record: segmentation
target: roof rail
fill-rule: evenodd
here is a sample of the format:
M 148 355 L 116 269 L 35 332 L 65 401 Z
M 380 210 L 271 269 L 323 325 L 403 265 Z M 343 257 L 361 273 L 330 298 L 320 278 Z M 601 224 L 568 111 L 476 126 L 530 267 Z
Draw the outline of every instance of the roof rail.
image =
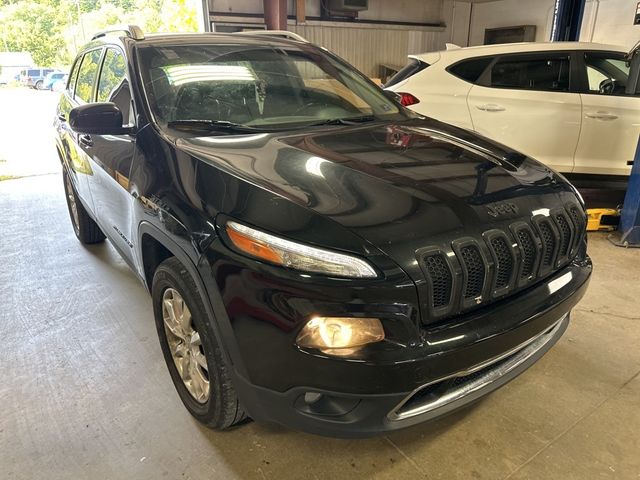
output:
M 284 30 L 250 30 L 246 31 L 234 32 L 234 34 L 249 35 L 262 35 L 293 40 L 302 42 L 309 43 L 305 38 L 293 32 L 288 31 Z
M 118 32 L 124 32 L 126 36 L 135 40 L 142 40 L 145 38 L 144 34 L 142 30 L 139 26 L 135 25 L 122 25 L 118 26 L 114 26 L 106 30 L 98 32 L 92 36 L 91 40 L 94 40 L 98 38 L 103 37 L 111 33 Z

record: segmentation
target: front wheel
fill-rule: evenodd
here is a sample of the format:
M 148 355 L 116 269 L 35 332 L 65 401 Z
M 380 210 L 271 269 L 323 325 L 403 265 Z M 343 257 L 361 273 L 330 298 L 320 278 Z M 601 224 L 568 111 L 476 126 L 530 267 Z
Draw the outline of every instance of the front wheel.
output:
M 34 88 L 37 90 L 41 90 L 43 85 L 43 81 L 40 80 L 35 83 Z
M 213 332 L 210 319 L 204 307 L 196 285 L 192 277 L 175 257 L 171 257 L 160 264 L 155 273 L 152 284 L 152 293 L 155 321 L 164 357 L 175 387 L 185 407 L 196 419 L 209 428 L 223 430 L 245 419 L 246 415 L 239 402 L 229 374 L 228 367 L 223 357 L 221 349 Z
M 76 237 L 84 244 L 92 244 L 99 243 L 105 240 L 105 236 L 99 227 L 86 210 L 79 199 L 73 186 L 70 176 L 65 170 L 63 173 L 64 185 L 68 209 L 71 221 Z

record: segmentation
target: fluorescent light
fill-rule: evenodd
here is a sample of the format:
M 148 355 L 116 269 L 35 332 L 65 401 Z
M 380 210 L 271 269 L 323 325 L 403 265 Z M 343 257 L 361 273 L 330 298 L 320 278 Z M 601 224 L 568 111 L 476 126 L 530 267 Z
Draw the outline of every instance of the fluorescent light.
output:
M 249 68 L 239 65 L 199 65 L 172 65 L 163 67 L 164 72 L 166 73 L 169 83 L 173 85 L 178 86 L 188 83 L 212 81 L 212 82 L 221 81 L 246 81 L 248 82 L 255 81 L 255 77 Z

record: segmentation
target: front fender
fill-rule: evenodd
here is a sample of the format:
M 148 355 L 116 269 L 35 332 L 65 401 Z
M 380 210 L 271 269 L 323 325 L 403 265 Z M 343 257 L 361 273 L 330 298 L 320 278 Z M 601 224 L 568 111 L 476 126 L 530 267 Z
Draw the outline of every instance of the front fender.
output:
M 197 286 L 200 297 L 207 313 L 208 318 L 204 319 L 211 327 L 225 360 L 231 367 L 232 375 L 241 375 L 247 378 L 247 371 L 241 359 L 240 351 L 219 291 L 212 275 L 211 267 L 205 256 L 200 254 L 195 248 L 189 246 L 189 253 L 185 249 L 185 240 L 173 238 L 148 221 L 143 221 L 139 224 L 138 233 L 137 252 L 138 258 L 143 259 L 142 251 L 143 237 L 149 235 L 158 242 L 180 261 L 192 277 Z M 144 276 L 145 284 L 149 292 L 151 286 Z

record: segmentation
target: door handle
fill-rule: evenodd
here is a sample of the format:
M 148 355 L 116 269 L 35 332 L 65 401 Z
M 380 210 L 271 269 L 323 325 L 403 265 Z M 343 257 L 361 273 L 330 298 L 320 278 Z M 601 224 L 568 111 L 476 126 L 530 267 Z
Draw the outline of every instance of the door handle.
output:
M 502 106 L 497 104 L 493 104 L 489 104 L 477 105 L 476 108 L 482 111 L 493 112 L 497 112 L 504 111 L 505 107 Z
M 80 134 L 78 138 L 80 143 L 88 147 L 94 146 L 93 145 L 93 141 L 90 135 L 88 134 Z
M 614 120 L 618 118 L 618 116 L 609 112 L 603 111 L 599 111 L 595 112 L 589 112 L 585 113 L 585 117 L 601 120 Z

